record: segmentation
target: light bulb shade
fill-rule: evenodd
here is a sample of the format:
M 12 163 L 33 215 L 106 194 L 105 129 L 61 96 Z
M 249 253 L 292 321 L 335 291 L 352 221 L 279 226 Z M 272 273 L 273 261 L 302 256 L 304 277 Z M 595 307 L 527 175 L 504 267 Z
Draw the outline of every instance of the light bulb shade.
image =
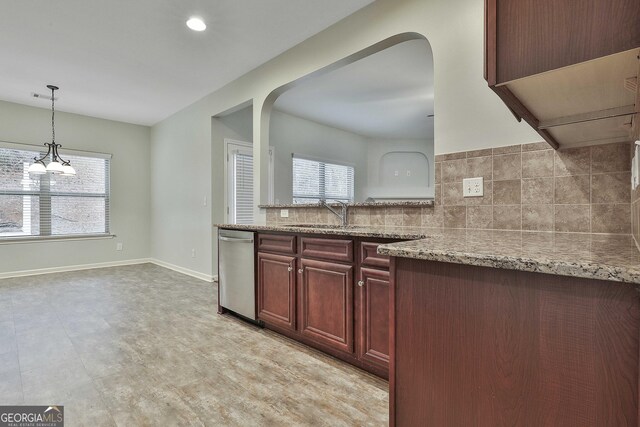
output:
M 76 174 L 76 172 L 74 168 L 70 165 L 63 165 L 62 168 L 62 175 L 65 176 L 75 176 Z
M 63 172 L 63 167 L 60 163 L 56 161 L 52 161 L 47 165 L 46 170 L 51 173 L 56 174 L 64 173 Z
M 47 172 L 46 167 L 42 164 L 37 162 L 33 164 L 28 168 L 28 173 L 36 175 L 42 175 L 46 173 Z

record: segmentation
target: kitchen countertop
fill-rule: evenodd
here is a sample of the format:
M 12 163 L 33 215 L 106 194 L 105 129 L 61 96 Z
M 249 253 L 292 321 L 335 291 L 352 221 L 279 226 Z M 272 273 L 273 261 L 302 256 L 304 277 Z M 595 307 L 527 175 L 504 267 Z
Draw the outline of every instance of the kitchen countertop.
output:
M 391 256 L 543 273 L 640 284 L 640 253 L 631 235 L 625 235 L 489 230 L 474 230 L 430 228 L 386 227 L 307 225 L 243 225 L 215 224 L 220 228 L 256 231 L 301 233 L 396 239 L 409 241 L 384 244 L 378 247 L 378 253 Z
M 425 207 L 434 206 L 434 199 L 422 199 L 420 200 L 397 200 L 366 202 L 353 202 L 347 203 L 347 207 Z M 318 208 L 325 206 L 320 203 L 297 204 L 289 203 L 282 203 L 278 204 L 262 204 L 257 206 L 260 208 Z M 340 203 L 329 203 L 330 206 L 339 207 Z
M 378 253 L 393 256 L 490 267 L 614 281 L 640 284 L 640 254 L 631 235 L 616 235 L 569 233 L 488 230 L 445 230 L 418 240 L 386 244 L 378 247 Z
M 400 227 L 368 226 L 349 226 L 343 227 L 332 225 L 304 224 L 300 225 L 287 224 L 269 225 L 223 224 L 214 224 L 214 226 L 225 229 L 231 229 L 253 231 L 303 233 L 329 235 L 336 235 L 360 237 L 383 238 L 405 240 L 412 240 L 425 238 L 432 233 L 436 233 L 442 230 L 440 229 Z

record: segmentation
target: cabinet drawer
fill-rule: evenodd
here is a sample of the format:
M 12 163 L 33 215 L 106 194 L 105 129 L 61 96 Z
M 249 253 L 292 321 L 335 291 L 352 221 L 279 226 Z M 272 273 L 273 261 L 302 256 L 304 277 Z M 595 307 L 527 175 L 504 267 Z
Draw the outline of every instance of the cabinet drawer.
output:
M 331 239 L 317 238 L 301 237 L 301 250 L 300 252 L 303 257 L 314 258 L 347 262 L 353 262 L 354 257 L 353 252 L 353 240 Z
M 359 254 L 360 254 L 360 264 L 363 266 L 368 266 L 389 269 L 389 256 L 385 255 L 381 255 L 377 253 L 377 248 L 382 243 L 361 242 Z
M 262 252 L 272 252 L 288 254 L 296 254 L 296 236 L 288 235 L 266 234 L 259 233 L 258 236 L 258 250 Z

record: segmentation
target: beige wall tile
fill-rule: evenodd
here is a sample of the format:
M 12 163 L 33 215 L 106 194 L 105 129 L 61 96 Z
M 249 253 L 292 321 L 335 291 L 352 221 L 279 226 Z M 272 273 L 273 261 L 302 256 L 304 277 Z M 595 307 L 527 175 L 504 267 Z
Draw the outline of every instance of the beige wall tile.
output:
M 521 180 L 510 180 L 508 181 L 493 181 L 493 205 L 512 205 L 521 204 Z
M 266 212 L 266 222 L 269 224 L 275 224 L 277 221 L 277 211 L 274 209 L 267 209 Z
M 511 146 L 506 146 L 493 148 L 493 155 L 517 153 L 521 152 L 522 147 L 520 146 L 522 145 L 509 145 Z
M 579 148 L 555 151 L 555 176 L 561 176 L 583 174 L 589 174 L 591 169 L 591 147 L 585 147 L 583 148 Z
M 536 151 L 526 152 L 522 154 L 522 178 L 539 177 L 548 177 L 554 175 L 554 150 L 540 150 Z
M 442 184 L 436 184 L 434 190 L 434 204 L 437 205 L 441 205 L 442 203 Z
M 630 203 L 630 172 L 622 172 L 618 173 L 596 174 L 591 176 L 591 203 Z
M 475 150 L 466 152 L 466 157 L 469 158 L 480 157 L 487 156 L 491 156 L 493 150 L 491 148 L 487 149 Z
M 435 184 L 438 184 L 442 182 L 441 180 L 442 174 L 442 163 L 440 162 L 436 162 L 435 165 Z
M 384 226 L 385 222 L 385 212 L 386 214 L 385 208 L 372 208 L 370 212 L 370 224 L 373 226 Z
M 492 180 L 492 156 L 486 157 L 479 157 L 467 159 L 467 168 L 464 175 L 464 178 L 470 178 L 483 177 L 484 180 Z
M 631 165 L 629 143 L 619 143 L 617 144 L 612 144 L 596 146 L 592 147 L 592 173 L 630 171 Z
M 442 184 L 442 201 L 443 205 L 464 205 L 465 201 L 462 194 L 463 190 L 462 182 L 454 182 L 450 183 L 446 183 Z
M 348 220 L 349 224 L 356 225 L 365 226 L 370 224 L 370 211 L 368 208 L 357 207 L 353 208 L 349 208 L 348 213 Z
M 547 178 L 530 178 L 522 180 L 522 204 L 550 204 L 554 202 L 554 178 L 549 177 Z
M 412 227 L 420 227 L 422 221 L 421 216 L 422 212 L 422 208 L 418 207 L 403 207 L 403 221 L 402 225 Z
M 631 232 L 631 209 L 630 204 L 593 204 L 591 208 L 591 231 L 594 233 L 622 233 L 627 234 Z
M 442 206 L 434 206 L 433 208 L 429 207 L 422 208 L 421 223 L 422 227 L 443 227 L 444 223 L 443 208 Z
M 493 228 L 492 213 L 492 206 L 468 206 L 467 209 L 467 228 L 478 229 L 489 229 Z
M 469 197 L 463 198 L 466 202 L 467 206 L 484 205 L 491 205 L 492 203 L 493 181 L 483 180 L 483 197 Z
M 505 155 L 493 156 L 493 180 L 502 180 L 521 179 L 521 154 L 509 154 Z
M 466 206 L 444 206 L 444 227 L 449 228 L 466 228 Z
M 585 204 L 590 202 L 590 179 L 589 175 L 577 175 L 573 176 L 555 177 L 555 192 L 554 201 L 558 204 Z
M 401 207 L 389 207 L 385 209 L 385 226 L 402 226 L 403 220 L 403 211 Z
M 549 231 L 553 230 L 554 218 L 554 205 L 548 204 L 538 204 L 534 205 L 523 205 L 522 210 L 522 230 L 528 230 Z
M 590 232 L 590 205 L 586 204 L 584 205 L 555 205 L 554 223 L 555 231 L 568 232 Z
M 540 142 L 523 144 L 522 147 L 522 152 L 531 151 L 543 150 L 547 149 L 552 148 L 547 142 L 544 141 Z
M 517 230 L 521 229 L 521 205 L 514 205 L 510 206 L 504 205 L 506 206 L 493 206 L 493 227 L 496 229 L 504 229 Z
M 456 153 L 441 154 L 443 155 L 436 156 L 436 161 L 444 161 L 461 159 L 465 159 L 466 157 L 466 152 L 454 152 Z
M 462 181 L 463 177 L 464 177 L 467 165 L 467 159 L 461 159 L 457 160 L 442 161 L 442 183 Z

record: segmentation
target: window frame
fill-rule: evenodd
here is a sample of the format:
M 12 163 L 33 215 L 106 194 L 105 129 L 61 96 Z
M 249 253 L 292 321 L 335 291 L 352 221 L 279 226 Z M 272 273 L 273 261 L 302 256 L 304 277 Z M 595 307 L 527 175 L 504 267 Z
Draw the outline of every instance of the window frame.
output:
M 341 166 L 351 168 L 353 177 L 349 195 L 347 199 L 342 199 L 330 198 L 329 201 L 334 200 L 339 200 L 348 203 L 353 203 L 355 200 L 355 191 L 356 169 L 354 164 L 347 162 L 305 155 L 306 154 L 292 153 L 291 173 L 292 195 L 292 203 L 301 205 L 308 204 L 315 204 L 318 202 L 312 202 L 318 198 L 321 200 L 327 200 L 326 196 L 325 167 L 327 164 L 337 166 Z M 293 179 L 294 175 L 294 159 L 298 159 L 320 163 L 318 175 L 319 189 L 318 197 L 314 197 L 296 196 Z M 302 199 L 309 199 L 310 203 L 296 203 L 295 198 Z
M 12 243 L 27 243 L 51 241 L 80 240 L 106 239 L 116 237 L 111 231 L 110 203 L 111 199 L 111 154 L 105 153 L 67 149 L 60 149 L 60 155 L 80 156 L 98 159 L 103 159 L 108 161 L 105 171 L 105 193 L 51 192 L 43 189 L 42 181 L 39 190 L 30 191 L 8 190 L 0 190 L 0 195 L 31 196 L 37 196 L 40 204 L 39 215 L 39 224 L 40 234 L 36 235 L 31 234 L 0 236 L 0 245 Z M 51 208 L 51 197 L 91 197 L 104 198 L 105 204 L 105 232 L 93 233 L 51 234 L 52 221 Z M 46 151 L 42 146 L 4 141 L 0 141 L 0 149 L 37 152 L 41 157 Z M 49 179 L 44 186 L 49 187 Z

